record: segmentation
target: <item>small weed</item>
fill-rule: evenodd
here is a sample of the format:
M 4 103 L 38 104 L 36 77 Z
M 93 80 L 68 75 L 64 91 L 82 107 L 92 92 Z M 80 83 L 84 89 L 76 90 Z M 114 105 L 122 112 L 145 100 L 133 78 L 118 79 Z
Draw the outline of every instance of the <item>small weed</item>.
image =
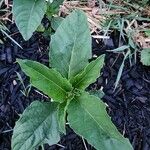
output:
M 18 79 L 23 87 L 23 90 L 21 90 L 22 94 L 27 97 L 28 97 L 31 89 L 31 85 L 25 86 L 24 82 L 21 76 L 18 72 L 16 72 Z
M 17 61 L 26 75 L 30 76 L 31 85 L 37 88 L 45 94 L 52 98 L 53 102 L 44 102 L 34 101 L 24 112 L 16 123 L 12 138 L 12 150 L 33 150 L 42 145 L 42 149 L 44 149 L 43 144 L 47 143 L 50 145 L 56 144 L 59 142 L 61 134 L 66 134 L 66 121 L 72 129 L 78 134 L 84 138 L 93 146 L 98 150 L 102 149 L 107 150 L 111 147 L 115 150 L 120 150 L 120 146 L 124 150 L 131 150 L 133 149 L 129 141 L 120 134 L 112 122 L 106 111 L 106 104 L 97 98 L 103 96 L 102 92 L 98 91 L 95 93 L 89 93 L 84 90 L 100 76 L 100 71 L 104 64 L 104 55 L 102 55 L 90 63 L 87 61 L 92 57 L 91 46 L 91 37 L 86 16 L 82 11 L 76 10 L 64 19 L 51 39 L 50 46 L 50 58 L 49 65 L 51 68 L 45 66 L 35 61 L 18 59 Z M 129 56 L 126 52 L 125 59 Z M 18 75 L 22 83 L 23 84 L 21 77 Z

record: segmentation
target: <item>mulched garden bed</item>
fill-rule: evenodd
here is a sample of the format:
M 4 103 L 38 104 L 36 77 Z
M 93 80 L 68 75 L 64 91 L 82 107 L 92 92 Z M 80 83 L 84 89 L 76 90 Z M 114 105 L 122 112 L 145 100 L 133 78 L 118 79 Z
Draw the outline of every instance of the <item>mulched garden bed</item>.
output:
M 99 44 L 94 38 L 92 46 L 93 54 L 98 56 L 104 53 L 106 54 L 105 65 L 102 71 L 102 76 L 98 79 L 96 83 L 91 85 L 90 88 L 95 89 L 99 89 L 103 87 L 103 90 L 105 94 L 102 100 L 108 104 L 108 112 L 112 118 L 113 122 L 121 133 L 127 137 L 128 137 L 133 146 L 135 150 L 150 150 L 150 68 L 143 66 L 138 59 L 137 63 L 130 66 L 128 61 L 126 62 L 121 80 L 119 86 L 114 93 L 114 85 L 117 75 L 120 66 L 122 61 L 122 57 L 120 57 L 116 54 L 106 52 L 106 50 L 111 49 L 117 47 L 117 39 L 115 35 L 112 35 L 111 39 L 106 42 L 99 41 Z M 24 41 L 18 31 L 14 24 L 8 27 L 13 35 L 12 37 L 24 48 L 22 50 L 8 39 L 6 40 L 4 45 L 0 45 L 0 150 L 11 150 L 11 141 L 12 131 L 16 121 L 19 117 L 19 116 L 30 103 L 35 100 L 47 101 L 49 99 L 34 88 L 32 88 L 28 96 L 24 96 L 21 91 L 24 87 L 18 79 L 16 72 L 20 74 L 25 85 L 25 86 L 29 86 L 29 79 L 21 70 L 18 64 L 15 64 L 16 58 L 29 59 L 37 61 L 42 63 L 48 65 L 48 49 L 49 41 L 40 34 L 35 33 L 31 39 L 27 42 Z M 45 148 L 47 150 L 84 150 L 85 146 L 82 138 L 76 135 L 71 129 L 67 127 L 67 135 L 62 137 L 62 139 L 59 144 L 49 147 L 47 144 Z M 94 149 L 86 143 L 87 149 L 89 150 Z

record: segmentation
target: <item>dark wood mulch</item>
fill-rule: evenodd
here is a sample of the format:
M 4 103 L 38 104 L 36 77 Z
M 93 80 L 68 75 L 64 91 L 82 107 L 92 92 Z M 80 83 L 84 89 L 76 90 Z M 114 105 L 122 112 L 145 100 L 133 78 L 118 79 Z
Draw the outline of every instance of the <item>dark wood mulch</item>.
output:
M 150 68 L 142 66 L 142 65 L 139 61 L 131 66 L 130 67 L 128 61 L 126 63 L 121 80 L 118 88 L 113 92 L 114 85 L 118 71 L 122 61 L 122 57 L 119 57 L 116 62 L 117 54 L 107 53 L 105 49 L 111 49 L 117 46 L 116 37 L 106 42 L 100 42 L 99 44 L 93 39 L 93 54 L 99 55 L 106 52 L 106 57 L 105 64 L 102 75 L 97 81 L 96 83 L 91 85 L 91 89 L 92 88 L 100 89 L 103 85 L 103 91 L 106 93 L 103 99 L 108 105 L 108 112 L 112 118 L 112 120 L 122 134 L 129 138 L 135 150 L 150 150 Z M 14 34 L 12 37 L 24 48 L 22 49 L 18 48 L 18 46 L 14 45 L 8 38 L 4 45 L 0 45 L 0 150 L 11 150 L 11 142 L 12 130 L 15 124 L 15 122 L 19 117 L 19 116 L 30 103 L 35 100 L 44 100 L 48 99 L 45 97 L 34 88 L 32 88 L 30 92 L 28 97 L 24 96 L 21 91 L 23 87 L 21 83 L 18 79 L 16 72 L 20 73 L 23 80 L 25 86 L 29 85 L 29 80 L 21 70 L 18 64 L 15 64 L 16 58 L 29 59 L 38 61 L 44 64 L 48 65 L 48 49 L 49 41 L 40 34 L 36 34 L 27 42 L 24 41 L 20 35 L 15 25 L 11 25 L 9 28 L 12 34 Z M 62 145 L 55 145 L 50 147 L 46 144 L 46 150 L 81 150 L 85 149 L 82 139 L 74 133 L 71 129 L 67 127 L 67 135 L 62 137 L 62 140 L 58 143 Z M 88 150 L 90 150 L 93 148 L 87 144 Z

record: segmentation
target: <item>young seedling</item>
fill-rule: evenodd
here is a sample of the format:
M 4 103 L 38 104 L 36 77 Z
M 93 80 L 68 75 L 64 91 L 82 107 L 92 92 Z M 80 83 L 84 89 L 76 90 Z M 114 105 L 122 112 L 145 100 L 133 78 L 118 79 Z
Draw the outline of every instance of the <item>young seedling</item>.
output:
M 21 90 L 21 92 L 24 96 L 28 97 L 31 89 L 31 85 L 30 84 L 27 86 L 25 86 L 24 82 L 21 76 L 18 72 L 16 72 L 18 79 L 20 82 L 23 88 L 23 90 Z
M 111 120 L 106 111 L 106 105 L 97 97 L 86 92 L 84 90 L 100 76 L 100 71 L 104 63 L 104 54 L 90 63 L 88 61 L 91 56 L 91 36 L 86 17 L 82 11 L 76 10 L 65 19 L 62 21 L 61 25 L 57 28 L 56 32 L 52 37 L 50 45 L 50 63 L 51 69 L 37 62 L 29 60 L 22 60 L 18 59 L 17 61 L 20 65 L 22 69 L 31 79 L 31 84 L 53 99 L 53 102 L 44 102 L 34 101 L 24 112 L 20 118 L 16 123 L 13 134 L 12 141 L 12 150 L 33 150 L 39 146 L 47 143 L 51 145 L 58 143 L 60 139 L 60 133 L 66 133 L 65 125 L 67 121 L 73 130 L 84 138 L 93 146 L 98 150 L 120 150 L 133 150 L 127 138 L 126 140 L 118 131 L 111 121 Z

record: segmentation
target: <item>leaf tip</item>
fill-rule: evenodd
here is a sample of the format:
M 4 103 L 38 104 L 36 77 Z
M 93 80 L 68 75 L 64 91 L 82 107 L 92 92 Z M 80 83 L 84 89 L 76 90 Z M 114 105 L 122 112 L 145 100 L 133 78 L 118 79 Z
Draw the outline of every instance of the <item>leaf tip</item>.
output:
M 17 62 L 20 66 L 21 65 L 27 62 L 27 60 L 25 60 L 17 58 L 16 60 L 16 64 Z

